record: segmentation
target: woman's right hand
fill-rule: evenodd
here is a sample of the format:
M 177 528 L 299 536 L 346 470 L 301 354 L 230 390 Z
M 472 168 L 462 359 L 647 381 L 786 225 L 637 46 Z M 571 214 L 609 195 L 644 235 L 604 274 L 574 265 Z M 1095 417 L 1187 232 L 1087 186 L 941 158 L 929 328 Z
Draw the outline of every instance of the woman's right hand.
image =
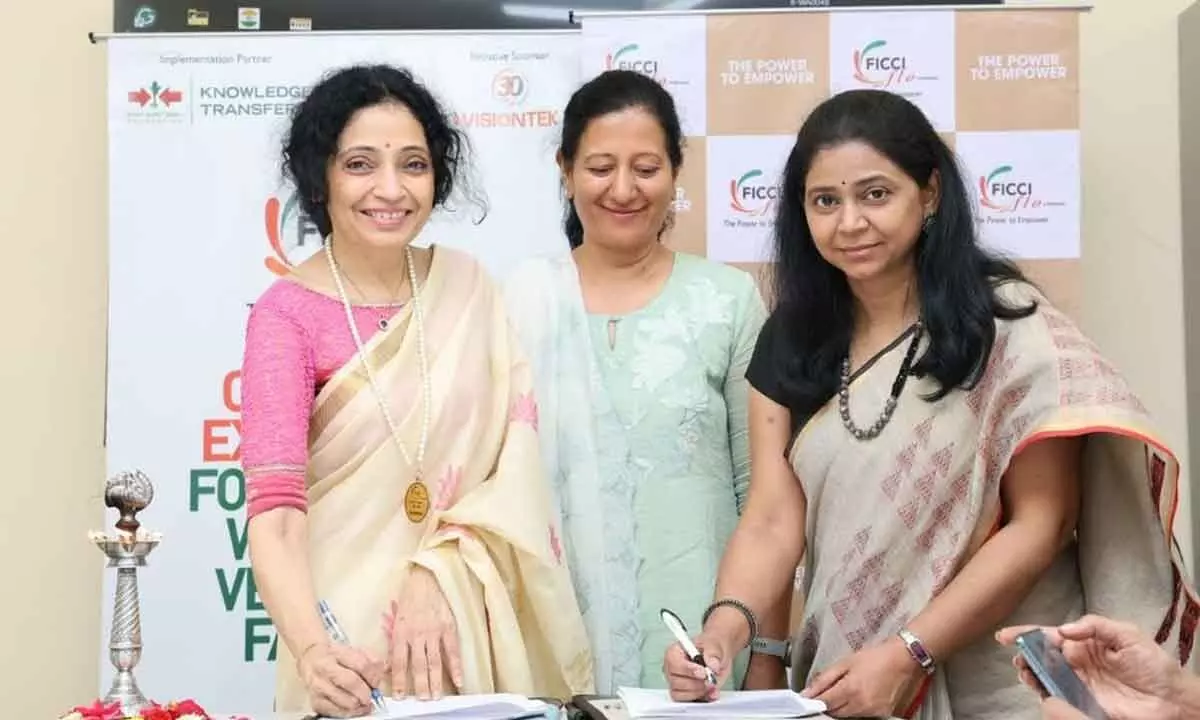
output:
M 1051 644 L 1060 647 L 1067 662 L 1093 694 L 1098 702 L 1111 717 L 1129 720 L 1154 720 L 1171 717 L 1186 675 L 1177 660 L 1173 658 L 1149 636 L 1143 633 L 1134 625 L 1094 615 L 1089 615 L 1077 621 L 1054 628 L 1043 628 Z M 1021 655 L 1013 658 L 1021 680 L 1044 696 L 1044 692 Z M 1013 645 L 1018 635 L 1032 627 L 1017 627 L 1003 629 L 996 636 L 1002 644 Z
M 735 654 L 730 651 L 732 643 L 713 634 L 703 632 L 692 640 L 717 678 L 716 685 L 709 685 L 704 669 L 687 657 L 679 642 L 672 642 L 667 649 L 664 662 L 664 674 L 667 680 L 671 699 L 678 702 L 705 701 L 715 701 L 719 695 L 719 689 L 729 676 L 732 662 L 725 660 Z
M 384 676 L 384 663 L 357 648 L 330 643 L 319 643 L 303 652 L 298 662 L 301 677 L 308 690 L 312 710 L 319 715 L 330 717 L 354 717 L 373 713 L 371 689 L 380 687 Z

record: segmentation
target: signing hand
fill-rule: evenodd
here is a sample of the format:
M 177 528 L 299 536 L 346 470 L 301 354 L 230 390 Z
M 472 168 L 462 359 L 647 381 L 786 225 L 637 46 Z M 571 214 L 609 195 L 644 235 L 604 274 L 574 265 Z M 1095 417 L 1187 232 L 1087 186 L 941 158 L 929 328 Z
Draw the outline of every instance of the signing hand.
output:
M 442 697 L 444 671 L 448 669 L 450 679 L 455 689 L 462 692 L 462 670 L 457 629 L 454 617 L 435 577 L 426 568 L 414 566 L 404 586 L 397 610 L 393 633 L 393 645 L 391 663 L 393 693 L 400 698 L 411 692 L 421 699 L 434 699 Z
M 692 640 L 717 678 L 717 685 L 709 685 L 705 670 L 688 658 L 683 649 L 678 642 L 672 642 L 666 651 L 663 669 L 666 678 L 671 699 L 678 702 L 707 701 L 716 700 L 719 695 L 719 688 L 729 676 L 732 664 L 724 659 L 732 656 L 727 644 L 716 637 L 703 633 Z
M 379 686 L 384 676 L 384 664 L 361 650 L 351 647 L 327 643 L 321 643 L 311 647 L 302 654 L 298 662 L 301 677 L 308 690 L 310 703 L 314 712 L 326 717 L 353 717 L 371 713 L 373 709 L 370 688 Z
M 1050 642 L 1060 647 L 1068 663 L 1093 693 L 1100 705 L 1113 720 L 1138 720 L 1170 717 L 1183 680 L 1183 672 L 1179 664 L 1151 639 L 1132 625 L 1090 615 L 1076 622 L 1056 628 L 1043 628 Z M 1024 683 L 1042 694 L 1040 686 L 1019 654 L 1013 661 Z M 996 637 L 1002 644 L 1011 645 L 1019 634 L 1032 628 L 1019 627 L 1002 630 Z
M 903 710 L 900 706 L 912 696 L 925 674 L 899 638 L 892 638 L 879 645 L 863 649 L 838 662 L 815 676 L 801 695 L 825 702 L 829 715 L 851 717 L 891 716 Z

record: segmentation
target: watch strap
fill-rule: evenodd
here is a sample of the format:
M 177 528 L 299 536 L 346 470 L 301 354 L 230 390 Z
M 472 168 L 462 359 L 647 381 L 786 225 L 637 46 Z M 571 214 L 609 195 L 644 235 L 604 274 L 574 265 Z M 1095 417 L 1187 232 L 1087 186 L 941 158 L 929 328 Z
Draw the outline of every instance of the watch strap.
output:
M 792 644 L 790 639 L 782 640 L 760 637 L 756 637 L 751 644 L 751 652 L 758 654 L 762 654 L 774 656 L 781 658 L 785 666 L 790 667 L 791 661 L 791 646 Z

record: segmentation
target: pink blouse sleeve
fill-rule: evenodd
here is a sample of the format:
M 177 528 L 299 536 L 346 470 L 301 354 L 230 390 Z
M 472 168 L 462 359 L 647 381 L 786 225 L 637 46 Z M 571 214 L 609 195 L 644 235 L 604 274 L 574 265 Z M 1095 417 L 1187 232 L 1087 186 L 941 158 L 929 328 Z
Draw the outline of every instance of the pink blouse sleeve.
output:
M 314 354 L 306 332 L 295 320 L 270 308 L 257 304 L 252 309 L 248 323 L 242 371 L 242 434 L 241 451 L 247 491 L 247 519 L 277 507 L 292 507 L 306 512 L 307 500 L 305 482 L 308 451 L 307 440 L 309 419 L 315 391 Z

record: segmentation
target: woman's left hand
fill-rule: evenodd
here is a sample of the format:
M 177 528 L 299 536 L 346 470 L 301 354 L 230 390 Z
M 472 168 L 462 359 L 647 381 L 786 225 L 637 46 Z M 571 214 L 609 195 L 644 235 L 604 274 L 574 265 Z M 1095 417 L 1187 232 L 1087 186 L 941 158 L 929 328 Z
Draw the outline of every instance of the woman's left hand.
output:
M 817 674 L 802 694 L 806 697 L 822 701 L 826 704 L 828 714 L 837 717 L 889 717 L 903 710 L 899 705 L 908 699 L 924 676 L 924 672 L 909 653 L 900 638 L 891 638 L 882 644 L 859 651 Z
M 430 571 L 421 566 L 414 566 L 404 586 L 395 618 L 391 664 L 393 693 L 405 697 L 411 690 L 419 699 L 437 699 L 443 696 L 443 678 L 446 670 L 455 688 L 462 691 L 462 670 L 459 641 L 455 619 L 436 579 Z

